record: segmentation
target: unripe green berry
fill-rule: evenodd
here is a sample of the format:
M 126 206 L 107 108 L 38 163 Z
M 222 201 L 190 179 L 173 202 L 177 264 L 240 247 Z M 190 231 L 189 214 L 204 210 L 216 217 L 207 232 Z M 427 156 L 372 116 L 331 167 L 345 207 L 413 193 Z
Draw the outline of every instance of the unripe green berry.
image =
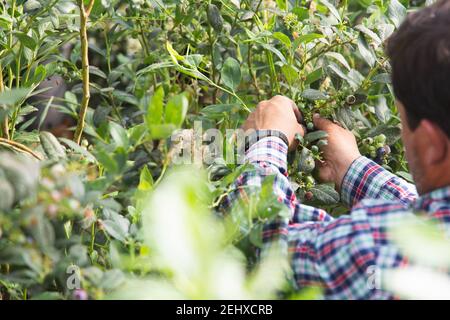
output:
M 317 143 L 317 145 L 319 148 L 324 146 L 328 145 L 328 144 L 327 140 L 319 140 Z
M 380 143 L 384 144 L 386 141 L 386 136 L 383 134 L 381 134 L 379 135 L 374 138 L 374 142 L 376 143 Z

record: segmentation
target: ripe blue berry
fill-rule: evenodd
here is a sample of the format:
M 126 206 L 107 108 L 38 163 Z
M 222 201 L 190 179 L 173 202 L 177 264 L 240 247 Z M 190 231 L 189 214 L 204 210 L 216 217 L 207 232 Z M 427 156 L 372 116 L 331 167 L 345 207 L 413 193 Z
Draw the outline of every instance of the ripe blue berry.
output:
M 384 147 L 379 147 L 377 150 L 377 156 L 381 158 L 385 156 L 386 155 L 386 151 Z
M 88 299 L 88 295 L 85 290 L 81 289 L 77 289 L 73 292 L 73 296 L 74 300 L 86 300 Z

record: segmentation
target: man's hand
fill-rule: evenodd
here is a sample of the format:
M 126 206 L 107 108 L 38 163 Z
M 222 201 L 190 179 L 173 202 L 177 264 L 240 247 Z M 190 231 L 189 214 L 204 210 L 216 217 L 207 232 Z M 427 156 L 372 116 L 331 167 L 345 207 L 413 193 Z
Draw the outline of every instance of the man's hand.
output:
M 343 179 L 353 161 L 362 155 L 360 154 L 358 149 L 356 140 L 352 132 L 341 127 L 326 119 L 320 117 L 319 115 L 315 114 L 313 120 L 315 127 L 328 133 L 328 144 L 322 147 L 323 155 L 325 162 L 320 164 L 319 165 L 319 178 L 325 182 L 334 182 L 337 190 L 340 190 Z
M 290 98 L 278 95 L 269 100 L 260 102 L 255 109 L 249 116 L 241 128 L 246 131 L 250 129 L 259 130 L 278 130 L 285 134 L 288 139 L 290 148 L 296 147 L 294 140 L 296 133 L 300 133 L 303 137 L 304 133 L 303 127 L 300 125 L 301 117 L 300 112 L 294 102 Z

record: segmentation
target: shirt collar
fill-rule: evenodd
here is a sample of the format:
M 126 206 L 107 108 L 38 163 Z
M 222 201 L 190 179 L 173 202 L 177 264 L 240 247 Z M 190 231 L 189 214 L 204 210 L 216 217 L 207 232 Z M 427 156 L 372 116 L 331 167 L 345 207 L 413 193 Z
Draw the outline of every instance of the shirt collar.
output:
M 450 186 L 446 186 L 446 187 L 439 188 L 432 191 L 428 193 L 422 195 L 415 201 L 414 206 L 415 208 L 420 209 L 427 209 L 431 203 L 436 202 L 445 202 L 450 203 Z

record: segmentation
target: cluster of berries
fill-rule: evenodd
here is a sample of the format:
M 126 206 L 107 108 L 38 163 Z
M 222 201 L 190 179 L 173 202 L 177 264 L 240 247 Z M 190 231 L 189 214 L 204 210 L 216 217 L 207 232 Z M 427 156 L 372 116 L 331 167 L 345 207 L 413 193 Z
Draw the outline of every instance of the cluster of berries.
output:
M 391 152 L 389 145 L 386 145 L 386 137 L 383 133 L 374 137 L 369 137 L 362 140 L 362 144 L 360 148 L 361 153 L 367 156 L 379 164 L 383 164 L 384 160 L 385 160 L 387 155 Z
M 293 158 L 296 158 L 291 162 L 295 163 L 294 167 L 295 169 L 292 176 L 294 176 L 296 181 L 301 189 L 306 191 L 304 195 L 306 200 L 312 200 L 314 194 L 309 190 L 315 186 L 316 182 L 313 176 L 313 172 L 316 166 L 316 161 L 321 159 L 321 153 L 320 148 L 327 144 L 326 133 L 322 131 L 315 131 L 315 128 L 312 122 L 306 124 L 307 134 L 303 137 L 299 135 L 295 136 L 298 143 L 298 152 L 293 154 Z

